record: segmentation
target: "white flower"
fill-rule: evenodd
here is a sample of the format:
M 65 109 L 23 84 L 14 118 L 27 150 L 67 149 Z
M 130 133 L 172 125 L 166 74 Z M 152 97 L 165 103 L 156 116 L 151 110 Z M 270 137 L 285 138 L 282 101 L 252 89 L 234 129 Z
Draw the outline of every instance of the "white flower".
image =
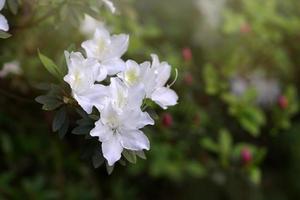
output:
M 100 21 L 97 20 L 89 15 L 85 14 L 85 17 L 83 21 L 81 22 L 80 27 L 80 32 L 85 35 L 85 36 L 90 37 L 94 35 L 96 29 L 99 28 L 104 28 L 104 23 Z
M 121 57 L 127 50 L 129 41 L 129 36 L 125 34 L 113 35 L 111 36 L 109 32 L 104 28 L 97 28 L 94 35 L 93 39 L 82 42 L 82 46 L 85 50 L 88 57 L 97 59 L 103 67 L 107 69 L 108 75 L 114 75 L 119 72 L 124 70 L 125 64 Z
M 145 96 L 144 88 L 141 84 L 133 86 L 134 87 L 128 87 L 118 78 L 111 78 L 111 83 L 109 87 L 108 86 L 109 95 L 107 101 L 109 101 L 116 111 L 122 112 L 124 108 L 136 109 L 140 109 L 142 103 Z
M 164 62 L 159 62 L 158 56 L 152 53 L 152 65 L 148 62 L 144 62 L 139 66 L 136 62 L 132 61 L 127 61 L 125 70 L 118 75 L 127 85 L 133 85 L 139 83 L 143 84 L 146 93 L 146 97 L 151 99 L 164 109 L 165 109 L 169 106 L 173 106 L 173 105 L 177 104 L 178 97 L 176 93 L 167 86 L 166 88 L 165 85 L 169 78 L 171 73 L 171 67 L 168 63 Z
M 126 149 L 135 151 L 148 150 L 150 149 L 150 144 L 148 139 L 143 133 L 140 129 L 147 125 L 153 125 L 154 121 L 151 118 L 147 112 L 142 112 L 137 106 L 143 97 L 140 97 L 139 92 L 136 92 L 137 97 L 132 93 L 128 94 L 128 91 L 122 92 L 121 88 L 121 83 L 117 81 L 117 78 L 112 80 L 111 90 L 115 90 L 111 98 L 100 112 L 100 120 L 95 123 L 95 128 L 91 130 L 90 135 L 98 137 L 100 142 L 102 142 L 102 152 L 108 163 L 111 167 L 117 161 L 121 158 L 121 154 L 124 148 Z
M 72 90 L 72 96 L 76 99 L 78 103 L 87 113 L 91 113 L 94 105 L 98 107 L 102 107 L 101 100 L 105 97 L 107 92 L 106 87 L 100 84 L 93 84 L 97 81 L 103 81 L 106 77 L 106 70 L 101 67 L 97 60 L 90 58 L 85 59 L 80 52 L 73 52 L 70 54 L 67 52 L 65 52 L 68 68 L 68 74 L 63 78 L 70 86 Z
M 103 0 L 104 4 L 108 7 L 113 14 L 115 13 L 116 9 L 113 3 L 109 0 Z
M 20 63 L 17 61 L 11 61 L 13 62 L 9 62 L 4 64 L 2 69 L 0 71 L 0 77 L 5 77 L 9 74 L 13 74 L 20 75 L 22 74 L 22 69 L 20 67 Z
M 118 74 L 118 78 L 119 76 L 124 82 L 127 86 L 132 86 L 141 83 L 141 71 L 140 67 L 141 68 L 139 64 L 132 60 L 128 60 L 127 62 L 126 60 L 125 70 L 122 72 Z
M 0 31 L 7 31 L 9 30 L 9 26 L 7 21 L 5 17 L 1 14 L 0 15 Z M 0 0 L 0 11 L 2 10 L 5 4 L 5 0 Z

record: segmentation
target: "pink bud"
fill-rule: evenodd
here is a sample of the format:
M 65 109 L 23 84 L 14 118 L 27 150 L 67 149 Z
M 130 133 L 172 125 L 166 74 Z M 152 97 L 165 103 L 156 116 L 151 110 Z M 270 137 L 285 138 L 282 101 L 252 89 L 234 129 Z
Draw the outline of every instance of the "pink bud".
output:
M 241 158 L 244 165 L 245 163 L 245 165 L 250 163 L 252 159 L 252 155 L 251 151 L 247 148 L 246 147 L 242 149 L 241 154 Z
M 240 32 L 244 34 L 249 33 L 252 31 L 251 25 L 250 24 L 246 22 L 247 23 L 242 24 L 240 28 Z
M 281 109 L 286 109 L 287 108 L 289 104 L 288 100 L 286 96 L 280 96 L 278 99 L 278 103 Z
M 173 124 L 173 118 L 171 114 L 170 113 L 166 113 L 162 115 L 162 123 L 164 127 L 168 128 L 172 126 Z
M 192 85 L 194 80 L 192 75 L 189 73 L 187 73 L 184 77 L 184 83 L 189 86 L 191 86 Z
M 186 61 L 190 61 L 192 58 L 192 52 L 190 48 L 186 47 L 182 49 L 182 55 L 184 60 Z

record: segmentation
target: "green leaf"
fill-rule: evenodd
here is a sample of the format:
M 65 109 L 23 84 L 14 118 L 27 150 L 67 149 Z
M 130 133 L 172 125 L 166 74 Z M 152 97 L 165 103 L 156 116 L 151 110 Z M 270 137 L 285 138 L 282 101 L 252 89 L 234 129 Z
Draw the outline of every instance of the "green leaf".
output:
M 79 126 L 77 127 L 72 130 L 72 134 L 79 135 L 84 135 L 89 134 L 91 130 L 93 127 L 91 126 Z
M 0 38 L 2 39 L 6 39 L 12 36 L 11 35 L 11 34 L 8 33 L 3 31 L 0 31 Z
M 105 160 L 103 156 L 101 155 L 99 151 L 96 151 L 93 156 L 92 159 L 92 161 L 94 168 L 98 168 L 103 164 Z
M 63 76 L 63 72 L 60 69 L 53 61 L 54 60 L 52 60 L 44 55 L 38 51 L 38 54 L 41 61 L 43 65 L 48 71 L 50 73 L 55 77 L 59 79 L 60 81 Z
M 109 166 L 106 162 L 106 169 L 108 174 L 111 175 L 111 173 L 112 173 L 114 169 L 114 164 L 113 166 Z
M 213 141 L 209 138 L 204 138 L 200 141 L 200 145 L 207 150 L 215 153 L 218 152 L 218 145 Z
M 63 139 L 67 132 L 69 127 L 69 120 L 66 116 L 65 122 L 64 120 L 63 126 L 59 129 L 58 134 L 61 140 L 62 139 Z
M 250 174 L 250 179 L 253 183 L 257 185 L 260 184 L 261 180 L 261 172 L 259 168 L 258 168 L 255 167 L 251 169 Z
M 48 95 L 42 95 L 44 96 L 39 96 L 34 100 L 41 104 L 43 104 L 42 110 L 43 109 L 48 111 L 53 110 L 54 110 L 61 106 L 64 103 L 62 102 L 58 99 Z
M 8 0 L 8 6 L 11 12 L 15 15 L 17 14 L 18 10 L 18 0 Z
M 139 151 L 135 151 L 135 154 L 139 157 L 143 159 L 146 159 L 146 156 L 143 150 Z
M 63 125 L 65 121 L 66 117 L 66 112 L 65 107 L 63 107 L 57 111 L 52 124 L 52 130 L 55 132 L 59 130 Z
M 125 149 L 122 153 L 123 156 L 130 162 L 135 164 L 136 162 L 136 154 L 133 152 L 129 150 L 127 150 Z

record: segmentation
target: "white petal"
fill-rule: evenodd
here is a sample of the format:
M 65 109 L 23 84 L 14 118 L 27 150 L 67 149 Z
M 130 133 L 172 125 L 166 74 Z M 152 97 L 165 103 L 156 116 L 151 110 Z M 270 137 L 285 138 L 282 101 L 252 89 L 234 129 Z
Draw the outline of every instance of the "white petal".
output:
M 139 109 L 132 110 L 132 109 L 130 110 L 123 110 L 123 112 L 120 117 L 120 121 L 122 121 L 123 126 L 127 129 L 133 130 L 142 128 L 147 125 L 154 125 L 154 122 L 147 112 L 143 112 Z
M 157 86 L 162 87 L 165 85 L 169 78 L 171 73 L 171 67 L 168 63 L 164 62 L 162 62 L 159 67 L 155 70 L 156 75 L 157 73 L 156 82 Z
M 4 16 L 0 14 L 0 30 L 7 31 L 9 30 L 9 26 L 7 21 L 5 17 Z
M 103 0 L 103 1 L 108 8 L 110 9 L 113 14 L 115 13 L 116 9 L 112 2 L 108 0 Z
M 86 40 L 88 41 L 84 41 L 81 45 L 81 47 L 85 50 L 86 54 L 86 56 L 92 58 L 97 58 L 98 60 L 96 53 L 96 45 L 95 45 L 93 40 Z
M 123 150 L 123 148 L 120 143 L 118 137 L 119 136 L 112 136 L 111 139 L 102 143 L 102 149 L 103 155 L 108 162 L 108 163 L 111 167 L 117 161 L 121 158 L 121 154 Z
M 108 59 L 119 58 L 127 51 L 129 43 L 129 36 L 126 34 L 120 34 L 118 35 L 113 35 L 111 38 L 111 43 L 109 47 L 109 53 L 110 54 L 106 55 L 105 59 Z
M 176 93 L 172 90 L 166 87 L 162 87 L 157 89 L 152 93 L 151 99 L 157 103 L 160 106 L 164 109 L 165 109 L 169 106 L 172 106 L 177 104 L 178 97 Z
M 108 30 L 103 26 L 104 27 L 97 27 L 97 28 L 94 35 L 94 39 L 99 40 L 101 39 L 108 42 L 109 44 L 110 42 L 110 34 Z
M 137 84 L 139 85 L 132 86 L 129 88 L 128 89 L 128 107 L 131 109 L 136 108 L 140 108 L 143 102 L 145 96 L 145 92 L 144 85 L 142 84 Z
M 120 133 L 120 141 L 123 147 L 126 149 L 137 151 L 144 150 L 142 149 L 149 150 L 150 148 L 150 143 L 147 137 L 143 132 L 138 130 L 132 131 L 127 131 L 125 130 Z
M 126 63 L 126 68 L 123 73 L 122 73 L 118 75 L 127 85 L 131 86 L 140 82 L 141 77 L 140 76 L 140 68 L 139 64 L 132 60 L 127 60 Z
M 99 84 L 95 84 L 94 87 L 91 88 L 86 90 L 85 93 L 82 93 L 79 95 L 75 93 L 76 94 L 73 94 L 74 97 L 77 101 L 80 106 L 89 114 L 93 111 L 92 110 L 93 106 L 97 106 L 95 107 L 100 108 L 104 106 L 105 98 L 107 94 L 107 88 L 104 86 Z
M 160 62 L 158 56 L 155 54 L 151 54 L 152 60 L 152 67 L 156 67 L 159 66 Z
M 101 121 L 102 120 L 98 120 L 95 124 L 95 128 L 91 130 L 90 135 L 94 137 L 99 137 L 99 141 L 104 142 L 110 139 L 113 135 L 113 134 L 112 130 L 108 127 L 104 125 L 103 124 Z
M 106 60 L 101 63 L 104 68 L 106 68 L 108 75 L 114 75 L 122 71 L 124 71 L 125 67 L 125 63 L 122 59 L 118 58 L 116 58 L 114 59 Z
M 5 4 L 5 0 L 0 0 L 0 10 L 2 10 Z

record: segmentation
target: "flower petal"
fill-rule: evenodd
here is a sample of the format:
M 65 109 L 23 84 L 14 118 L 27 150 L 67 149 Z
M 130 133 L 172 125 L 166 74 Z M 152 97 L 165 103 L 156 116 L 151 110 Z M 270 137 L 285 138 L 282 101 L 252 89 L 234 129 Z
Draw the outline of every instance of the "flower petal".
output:
M 0 14 L 0 30 L 7 31 L 9 30 L 9 26 L 7 21 L 5 17 L 4 16 Z
M 176 93 L 172 90 L 166 87 L 161 87 L 157 89 L 152 93 L 151 98 L 154 101 L 160 106 L 164 109 L 165 109 L 169 106 L 172 106 L 177 104 L 178 97 Z
M 127 51 L 129 43 L 129 36 L 126 34 L 121 34 L 117 35 L 113 35 L 111 38 L 110 50 L 108 55 L 105 56 L 107 56 L 106 59 L 120 58 L 123 54 Z
M 146 135 L 141 131 L 137 130 L 133 131 L 129 130 L 123 130 L 120 134 L 120 141 L 122 146 L 126 149 L 137 151 L 144 150 L 142 149 L 149 150 L 150 148 L 150 143 Z
M 93 105 L 100 109 L 104 107 L 105 98 L 107 94 L 107 88 L 104 86 L 100 84 L 96 84 L 91 88 L 86 90 L 85 93 L 82 93 L 79 95 L 75 93 L 73 95 L 74 97 L 77 101 L 80 106 L 89 114 L 92 112 Z
M 169 78 L 171 73 L 171 67 L 168 63 L 164 62 L 162 62 L 159 66 L 159 67 L 155 69 L 155 74 L 157 74 L 156 81 L 157 87 L 163 87 L 165 85 Z
M 90 135 L 94 137 L 98 137 L 99 139 L 99 141 L 104 142 L 110 139 L 113 135 L 113 133 L 111 129 L 107 126 L 103 125 L 104 124 L 100 121 L 102 120 L 98 120 L 95 124 L 95 128 L 94 128 L 90 131 Z
M 118 136 L 114 136 L 109 139 L 111 140 L 108 140 L 102 143 L 102 149 L 103 155 L 108 162 L 108 165 L 113 166 L 115 162 L 119 160 L 121 158 L 121 154 L 123 150 L 123 148 L 120 143 L 119 140 Z
M 0 10 L 2 10 L 5 4 L 5 0 L 0 0 Z
M 122 71 L 124 71 L 125 67 L 125 63 L 122 59 L 118 58 L 113 58 L 115 59 L 106 60 L 101 63 L 104 68 L 106 68 L 108 75 L 114 75 Z

